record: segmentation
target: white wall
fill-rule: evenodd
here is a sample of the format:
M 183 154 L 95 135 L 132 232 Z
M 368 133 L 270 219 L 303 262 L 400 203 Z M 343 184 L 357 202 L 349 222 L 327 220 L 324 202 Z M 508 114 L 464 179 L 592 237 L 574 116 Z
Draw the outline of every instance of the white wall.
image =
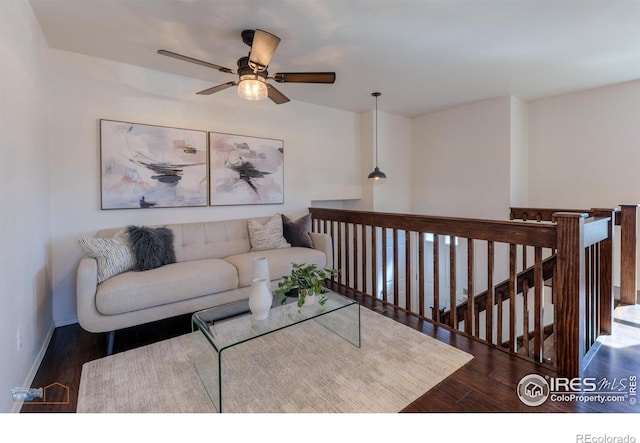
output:
M 634 204 L 640 202 L 640 80 L 539 100 L 529 104 L 529 199 L 532 206 L 570 208 L 615 207 L 621 204 Z
M 425 115 L 413 120 L 412 193 L 411 198 L 412 212 L 431 215 L 496 219 L 508 219 L 510 199 L 510 138 L 511 102 L 510 97 L 500 97 Z
M 528 132 L 528 105 L 523 101 L 515 97 L 511 97 L 510 143 L 510 206 L 517 207 L 527 207 L 529 198 L 528 181 L 529 174 L 528 151 L 529 147 Z
M 0 191 L 0 230 L 3 234 L 0 269 L 0 375 L 0 412 L 18 411 L 21 405 L 12 401 L 10 390 L 14 386 L 30 387 L 53 330 L 53 325 L 49 278 L 50 232 L 50 178 L 48 144 L 48 120 L 47 47 L 31 8 L 27 2 L 0 2 L 0 151 L 2 170 L 2 185 Z M 18 350 L 17 330 L 22 329 L 22 348 Z
M 75 277 L 77 264 L 82 254 L 75 242 L 80 236 L 93 234 L 97 229 L 132 224 L 152 224 L 238 218 L 272 214 L 276 212 L 293 213 L 303 211 L 314 200 L 329 200 L 359 198 L 361 194 L 361 179 L 360 152 L 353 147 L 359 144 L 359 118 L 356 114 L 293 101 L 278 106 L 270 101 L 252 102 L 240 100 L 232 89 L 210 96 L 198 96 L 194 93 L 216 82 L 205 82 L 59 50 L 51 50 L 51 74 L 53 87 L 51 136 L 52 162 L 52 276 L 55 320 L 57 326 L 76 322 L 75 293 Z M 150 209 L 100 211 L 100 172 L 99 119 L 108 119 L 201 130 L 283 139 L 285 154 L 285 204 L 281 205 Z
M 614 208 L 621 204 L 640 204 L 640 80 L 628 82 L 540 100 L 529 104 L 529 197 L 531 206 L 566 208 Z M 614 265 L 614 284 L 619 285 L 619 261 L 616 255 Z M 640 252 L 637 261 L 640 276 Z M 619 246 L 619 234 L 615 241 Z

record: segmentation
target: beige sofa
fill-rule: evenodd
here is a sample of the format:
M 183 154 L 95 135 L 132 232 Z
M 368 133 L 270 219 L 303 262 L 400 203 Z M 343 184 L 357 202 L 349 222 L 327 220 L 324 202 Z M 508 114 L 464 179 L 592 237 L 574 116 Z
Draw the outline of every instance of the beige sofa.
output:
M 268 257 L 272 290 L 276 287 L 279 280 L 290 272 L 291 263 L 313 263 L 320 267 L 332 267 L 332 242 L 327 234 L 310 233 L 314 248 L 290 247 L 252 252 L 247 219 L 164 225 L 173 231 L 176 262 L 146 271 L 131 271 L 120 273 L 98 284 L 98 261 L 88 255 L 81 259 L 77 273 L 77 310 L 79 322 L 83 329 L 95 333 L 108 332 L 107 354 L 111 354 L 116 330 L 193 312 L 242 300 L 248 298 L 252 280 L 253 258 Z M 100 230 L 95 237 L 109 238 L 123 228 Z M 266 217 L 253 219 L 260 222 L 266 222 Z

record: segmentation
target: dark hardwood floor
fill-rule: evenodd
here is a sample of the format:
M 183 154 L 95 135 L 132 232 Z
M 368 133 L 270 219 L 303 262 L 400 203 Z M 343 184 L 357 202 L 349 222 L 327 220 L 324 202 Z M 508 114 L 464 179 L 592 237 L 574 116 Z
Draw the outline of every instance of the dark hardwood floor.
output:
M 514 412 L 523 413 L 554 412 L 640 412 L 640 407 L 628 402 L 613 402 L 547 401 L 538 407 L 527 406 L 520 401 L 516 393 L 517 384 L 524 375 L 535 374 L 552 377 L 553 373 L 550 369 L 511 355 L 500 349 L 488 346 L 464 335 L 381 305 L 378 301 L 347 294 L 358 300 L 361 304 L 446 343 L 472 354 L 474 359 L 451 376 L 406 407 L 403 412 Z M 75 412 L 82 367 L 84 363 L 104 356 L 106 335 L 88 333 L 76 324 L 57 328 L 32 386 L 43 387 L 58 383 L 68 388 L 68 398 L 47 398 L 47 402 L 56 404 L 39 404 L 38 400 L 24 404 L 20 412 L 26 413 L 59 412 Z M 640 375 L 640 305 L 617 308 L 614 333 L 603 341 L 586 371 L 585 376 L 617 383 L 628 383 L 629 377 Z M 114 352 L 120 352 L 187 333 L 191 331 L 190 314 L 120 331 L 116 335 Z

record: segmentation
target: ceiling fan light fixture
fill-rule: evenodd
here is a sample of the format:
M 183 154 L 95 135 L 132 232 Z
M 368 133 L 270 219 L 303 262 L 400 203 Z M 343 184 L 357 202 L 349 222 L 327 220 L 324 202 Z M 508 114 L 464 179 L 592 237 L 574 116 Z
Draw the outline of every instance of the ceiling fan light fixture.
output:
M 276 73 L 270 76 L 267 70 L 273 55 L 280 42 L 280 38 L 265 31 L 248 29 L 241 32 L 242 41 L 251 48 L 248 56 L 240 57 L 237 61 L 237 70 L 235 70 L 163 49 L 157 50 L 158 54 L 217 70 L 221 72 L 238 76 L 237 80 L 224 83 L 196 92 L 200 95 L 209 95 L 237 86 L 238 96 L 247 100 L 256 101 L 268 98 L 278 105 L 291 101 L 267 80 L 273 80 L 279 83 L 333 84 L 337 78 L 335 72 L 288 72 Z
M 258 75 L 241 75 L 238 85 L 238 95 L 247 100 L 256 101 L 266 99 L 268 96 L 268 87 L 264 78 Z

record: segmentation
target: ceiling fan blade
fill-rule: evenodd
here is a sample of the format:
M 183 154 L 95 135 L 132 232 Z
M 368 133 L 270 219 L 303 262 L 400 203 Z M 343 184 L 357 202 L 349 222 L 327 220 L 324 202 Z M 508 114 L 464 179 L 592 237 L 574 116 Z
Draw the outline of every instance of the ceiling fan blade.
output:
M 249 57 L 249 63 L 254 65 L 259 71 L 266 69 L 273 55 L 281 40 L 279 37 L 264 31 L 256 29 L 254 34 Z
M 212 87 L 199 92 L 197 92 L 197 94 L 202 95 L 210 95 L 217 92 L 224 90 L 232 86 L 237 85 L 237 81 L 232 81 L 234 82 L 229 82 Z
M 222 72 L 234 74 L 235 72 L 228 68 L 217 65 L 207 62 L 196 59 L 186 56 L 162 49 L 157 51 L 158 54 L 167 56 L 192 63 L 218 70 Z
M 267 85 L 268 87 L 268 96 L 271 100 L 277 104 L 282 104 L 290 101 L 290 99 L 289 99 L 277 89 L 271 85 Z
M 308 72 L 304 73 L 275 73 L 272 78 L 279 83 L 319 83 L 332 84 L 335 82 L 336 76 L 335 72 Z

